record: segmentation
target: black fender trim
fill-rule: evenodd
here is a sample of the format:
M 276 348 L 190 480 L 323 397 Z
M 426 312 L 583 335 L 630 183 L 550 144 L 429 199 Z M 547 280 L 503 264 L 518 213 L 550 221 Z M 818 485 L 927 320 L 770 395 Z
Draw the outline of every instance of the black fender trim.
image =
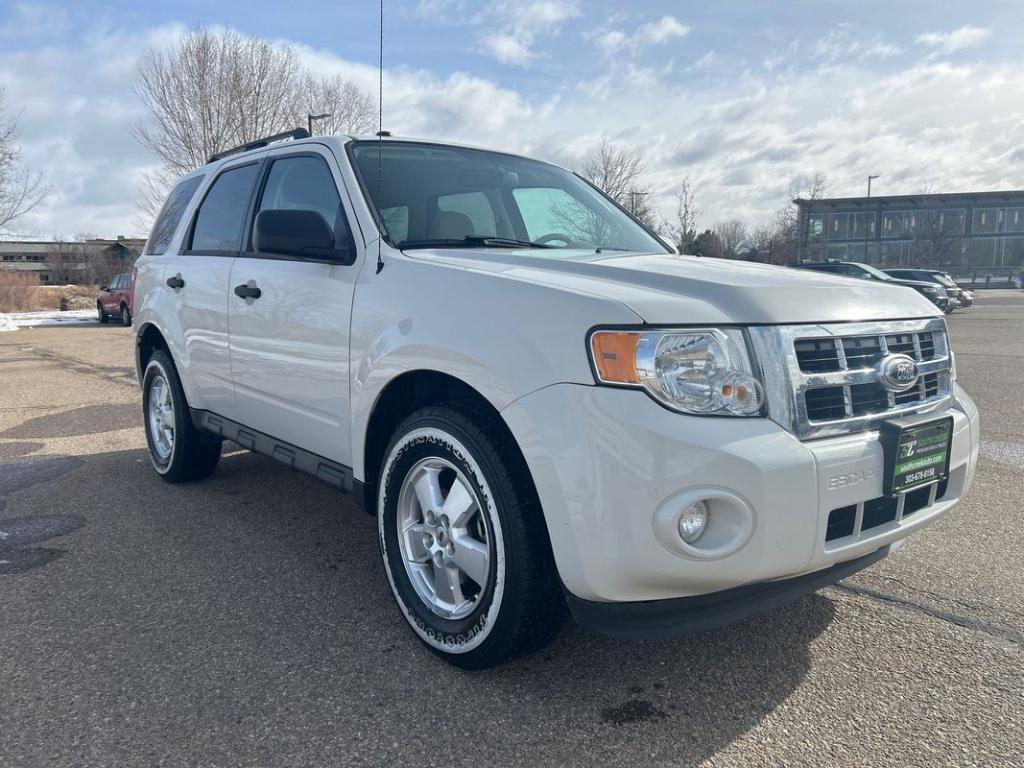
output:
M 293 469 L 312 476 L 347 493 L 353 493 L 353 473 L 351 468 L 320 456 L 206 410 L 190 408 L 190 415 L 193 425 L 202 432 L 231 441 L 255 453 L 267 456 Z
M 716 628 L 767 612 L 847 577 L 881 560 L 889 554 L 891 546 L 887 545 L 866 555 L 824 569 L 788 579 L 756 583 L 698 596 L 649 601 L 607 603 L 584 600 L 566 591 L 565 595 L 574 619 L 580 624 L 601 634 L 632 639 L 662 639 L 675 638 Z

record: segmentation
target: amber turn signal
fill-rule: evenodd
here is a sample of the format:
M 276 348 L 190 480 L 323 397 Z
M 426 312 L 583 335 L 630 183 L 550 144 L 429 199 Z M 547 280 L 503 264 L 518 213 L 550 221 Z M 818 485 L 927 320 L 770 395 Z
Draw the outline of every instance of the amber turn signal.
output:
M 606 383 L 631 384 L 639 384 L 639 377 L 636 367 L 636 349 L 642 334 L 636 332 L 597 331 L 591 337 L 591 347 L 592 355 L 600 380 Z

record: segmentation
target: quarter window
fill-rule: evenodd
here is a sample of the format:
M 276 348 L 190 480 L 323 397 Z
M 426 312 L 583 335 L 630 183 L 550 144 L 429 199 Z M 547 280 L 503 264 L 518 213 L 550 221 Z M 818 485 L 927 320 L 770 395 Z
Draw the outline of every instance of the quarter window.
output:
M 238 252 L 242 227 L 258 165 L 253 163 L 228 170 L 217 177 L 202 203 L 197 214 L 191 242 L 191 251 Z
M 168 197 L 151 231 L 148 243 L 147 253 L 153 255 L 163 255 L 166 251 L 184 213 L 203 177 L 198 176 L 182 181 L 176 185 Z

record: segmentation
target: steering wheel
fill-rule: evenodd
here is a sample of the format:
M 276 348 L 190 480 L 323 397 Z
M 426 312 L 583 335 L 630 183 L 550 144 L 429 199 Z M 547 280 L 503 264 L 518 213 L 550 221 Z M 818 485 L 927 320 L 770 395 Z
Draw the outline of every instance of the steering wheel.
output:
M 533 243 L 540 245 L 545 245 L 553 241 L 560 241 L 565 242 L 566 246 L 564 247 L 571 247 L 575 241 L 565 233 L 553 232 L 544 235 L 534 240 Z

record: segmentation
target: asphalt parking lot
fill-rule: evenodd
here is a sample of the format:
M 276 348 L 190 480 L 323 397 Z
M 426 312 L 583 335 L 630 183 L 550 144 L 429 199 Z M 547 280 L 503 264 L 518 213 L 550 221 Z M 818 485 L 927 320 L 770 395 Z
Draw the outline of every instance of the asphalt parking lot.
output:
M 374 522 L 333 489 L 242 450 L 229 451 L 211 480 L 177 488 L 162 483 L 147 463 L 129 329 L 108 325 L 27 329 L 0 335 L 0 532 L 0 653 L 0 766 L 258 765 L 263 766 L 619 765 L 1014 766 L 1024 765 L 1024 386 L 1024 292 L 992 291 L 950 319 L 961 383 L 973 394 L 983 414 L 983 455 L 975 485 L 963 505 L 872 569 L 772 614 L 677 642 L 629 642 L 603 638 L 569 625 L 548 650 L 489 673 L 464 673 L 446 666 L 415 642 L 395 607 L 379 561 Z

